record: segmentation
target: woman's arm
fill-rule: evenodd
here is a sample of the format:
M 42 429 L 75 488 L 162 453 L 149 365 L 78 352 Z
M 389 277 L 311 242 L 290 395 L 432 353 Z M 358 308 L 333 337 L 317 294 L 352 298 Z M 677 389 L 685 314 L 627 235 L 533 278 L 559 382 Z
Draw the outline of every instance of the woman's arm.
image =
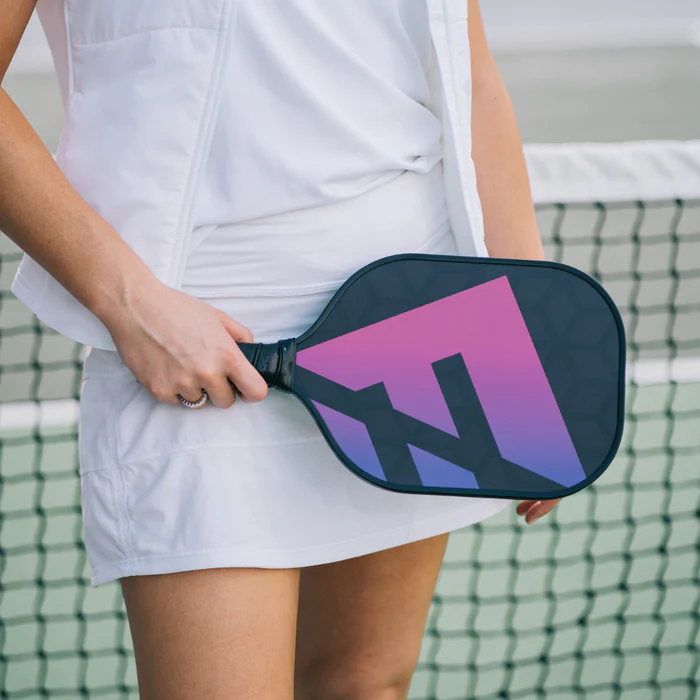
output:
M 235 341 L 252 342 L 250 331 L 207 303 L 166 286 L 158 280 L 141 258 L 132 250 L 109 223 L 97 214 L 70 184 L 39 137 L 6 92 L 0 86 L 0 229 L 106 325 L 122 358 L 134 375 L 158 401 L 179 404 L 178 393 L 195 402 L 205 387 L 216 407 L 228 408 L 236 399 L 227 377 L 232 379 L 246 401 L 259 401 L 267 392 L 266 382 L 242 354 Z M 3 80 L 37 0 L 0 0 L 0 82 Z
M 469 0 L 469 32 L 472 74 L 472 154 L 475 165 L 478 191 L 483 210 L 486 246 L 491 257 L 530 259 L 544 259 L 544 253 L 536 221 L 522 146 L 515 116 L 510 99 L 487 43 L 477 0 Z M 525 515 L 526 523 L 531 523 L 551 510 L 560 499 L 545 501 L 521 501 L 517 508 L 518 515 Z
M 491 257 L 531 259 L 544 259 L 544 253 L 537 226 L 518 126 L 510 99 L 486 40 L 478 0 L 469 0 L 469 33 L 472 69 L 472 152 L 477 174 L 477 186 L 484 216 L 485 243 Z
M 0 229 L 52 275 L 82 303 L 95 313 L 99 313 L 117 297 L 125 295 L 130 278 L 146 277 L 145 265 L 124 243 L 113 229 L 93 211 L 71 186 L 36 133 L 4 89 L 0 89 Z M 0 16 L 4 17 L 0 31 L 0 80 L 3 79 L 37 0 L 0 0 Z

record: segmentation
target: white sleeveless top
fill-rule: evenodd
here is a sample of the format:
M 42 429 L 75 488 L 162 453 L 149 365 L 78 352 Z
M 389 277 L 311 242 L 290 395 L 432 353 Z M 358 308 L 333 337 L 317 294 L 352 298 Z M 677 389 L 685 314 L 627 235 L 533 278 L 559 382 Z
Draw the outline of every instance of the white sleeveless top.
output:
M 429 99 L 428 75 L 432 51 L 426 5 L 413 0 L 258 0 L 242 4 L 223 76 L 224 87 L 210 151 L 194 206 L 195 225 L 189 243 L 181 289 L 221 308 L 252 330 L 257 341 L 270 342 L 304 333 L 341 283 L 365 264 L 394 253 L 419 251 L 434 244 L 450 225 L 442 184 L 440 119 L 420 101 Z
M 196 225 L 187 246 L 182 290 L 206 301 L 251 329 L 257 341 L 268 342 L 300 335 L 317 318 L 339 286 L 361 266 L 382 256 L 405 252 L 458 254 L 445 188 L 440 121 L 423 104 L 430 35 L 424 5 L 416 0 L 252 0 L 242 4 L 224 74 L 225 90 L 196 206 Z M 458 529 L 502 511 L 509 500 L 397 493 L 369 484 L 350 472 L 336 457 L 304 405 L 292 394 L 271 390 L 264 400 L 249 405 L 238 401 L 226 411 L 209 405 L 197 412 L 156 401 L 132 377 L 117 352 L 91 347 L 87 355 L 81 395 L 80 454 L 84 531 L 93 585 L 127 576 L 226 566 L 280 568 L 316 565 L 368 554 Z
M 427 4 L 412 0 L 256 0 L 241 4 L 227 63 L 223 67 L 223 92 L 208 160 L 194 205 L 194 227 L 212 224 L 231 224 L 340 201 L 374 189 L 408 170 L 426 174 L 441 157 L 441 120 L 426 106 L 431 96 L 427 79 L 432 57 Z
M 286 150 L 287 178 L 281 174 L 265 203 L 283 209 L 297 196 L 308 204 L 372 188 L 395 167 L 429 168 L 430 149 L 420 144 L 435 143 L 434 116 L 439 114 L 446 204 L 460 255 L 488 255 L 471 151 L 471 75 L 466 0 L 283 0 L 177 0 L 120 0 L 119 4 L 89 0 L 38 0 L 37 11 L 51 47 L 66 116 L 55 160 L 84 200 L 106 219 L 163 283 L 180 289 L 194 231 L 208 220 L 228 223 L 265 212 L 260 191 L 242 180 L 234 161 L 246 155 L 246 144 L 221 161 L 217 154 L 228 150 L 220 140 L 211 148 L 224 88 L 237 89 L 227 70 L 230 55 L 258 56 L 266 76 L 277 75 L 277 80 L 249 79 L 261 96 L 279 95 L 275 109 L 286 103 L 285 121 L 295 116 L 291 149 L 303 134 L 289 89 L 304 60 L 310 65 L 308 46 L 324 57 L 310 77 L 306 93 L 300 84 L 296 105 L 306 104 L 305 115 L 325 114 L 327 124 L 345 132 L 332 134 L 353 147 L 335 174 L 329 149 L 300 150 L 298 160 L 292 162 Z M 80 343 L 107 350 L 117 349 L 105 325 L 25 252 L 12 284 L 12 292 L 51 328 Z M 426 60 L 426 28 L 432 39 L 429 73 L 424 85 L 422 72 L 401 70 L 406 61 Z M 207 194 L 213 180 L 208 171 L 224 168 L 228 169 L 215 196 Z M 259 146 L 248 154 L 262 170 L 266 151 Z M 321 177 L 310 189 L 305 176 L 316 168 Z M 369 131 L 362 127 L 377 113 L 382 117 Z M 317 143 L 327 145 L 329 132 L 320 130 Z M 339 103 L 323 99 L 332 88 Z M 399 143 L 409 151 L 397 149 L 396 135 L 408 135 Z M 237 94 L 249 99 L 242 87 L 240 71 Z M 293 18 L 298 32 L 283 30 Z M 338 64 L 341 70 L 324 73 L 322 69 Z M 344 111 L 333 112 L 333 104 L 343 103 Z M 236 211 L 225 211 L 224 202 L 232 203 Z M 415 128 L 422 117 L 427 129 Z M 196 217 L 193 205 L 200 196 Z

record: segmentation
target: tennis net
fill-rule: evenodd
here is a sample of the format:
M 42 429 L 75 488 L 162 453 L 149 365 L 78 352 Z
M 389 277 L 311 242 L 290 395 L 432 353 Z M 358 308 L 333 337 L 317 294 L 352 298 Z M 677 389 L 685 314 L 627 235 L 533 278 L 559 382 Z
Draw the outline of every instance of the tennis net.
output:
M 628 345 L 626 428 L 618 456 L 602 477 L 587 489 L 567 499 L 535 526 L 524 526 L 511 509 L 452 535 L 432 606 L 410 697 L 416 700 L 479 700 L 507 698 L 692 700 L 697 697 L 700 672 L 700 252 L 700 141 L 526 146 L 526 156 L 547 258 L 574 265 L 597 278 L 615 299 L 625 323 Z M 138 694 L 130 634 L 118 583 L 90 586 L 82 535 L 77 457 L 77 424 L 83 348 L 44 326 L 8 291 L 21 254 L 6 237 L 0 237 L 0 636 L 0 698 L 137 698 Z

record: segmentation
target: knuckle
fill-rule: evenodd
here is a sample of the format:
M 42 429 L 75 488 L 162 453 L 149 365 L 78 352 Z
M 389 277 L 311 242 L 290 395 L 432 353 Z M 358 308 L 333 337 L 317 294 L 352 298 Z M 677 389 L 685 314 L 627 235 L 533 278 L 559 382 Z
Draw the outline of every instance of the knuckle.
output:
M 149 390 L 150 392 L 155 399 L 160 402 L 170 402 L 173 398 L 177 398 L 171 392 L 161 385 L 158 385 Z
M 227 357 L 227 361 L 230 366 L 235 370 L 239 370 L 245 367 L 250 364 L 243 353 L 241 349 L 235 346 L 229 350 Z
M 228 369 L 235 369 L 241 366 L 241 360 L 245 359 L 241 351 L 234 345 L 233 347 L 227 348 L 222 359 L 222 364 Z
M 155 396 L 157 394 L 163 389 L 163 385 L 161 381 L 156 379 L 151 379 L 143 384 L 148 392 Z
M 262 400 L 266 396 L 268 392 L 268 385 L 264 382 L 257 383 L 253 389 L 249 393 L 250 398 L 254 401 L 258 401 Z
M 179 401 L 177 394 L 179 394 L 187 399 L 191 401 L 196 401 L 201 395 L 203 387 L 199 382 L 192 381 L 182 385 L 178 386 L 171 391 L 171 394 Z
M 208 364 L 206 365 L 200 365 L 195 368 L 195 375 L 197 379 L 202 385 L 207 384 L 212 384 L 220 374 L 214 366 Z
M 232 355 L 227 365 L 228 370 L 226 373 L 234 385 L 238 385 L 241 377 L 245 377 L 253 367 L 239 350 L 233 355 Z
M 179 372 L 172 377 L 173 386 L 175 387 L 176 392 L 183 393 L 194 389 L 196 382 L 192 376 L 183 372 Z
M 235 395 L 231 391 L 231 395 L 215 403 L 218 408 L 227 409 L 233 406 L 235 402 Z

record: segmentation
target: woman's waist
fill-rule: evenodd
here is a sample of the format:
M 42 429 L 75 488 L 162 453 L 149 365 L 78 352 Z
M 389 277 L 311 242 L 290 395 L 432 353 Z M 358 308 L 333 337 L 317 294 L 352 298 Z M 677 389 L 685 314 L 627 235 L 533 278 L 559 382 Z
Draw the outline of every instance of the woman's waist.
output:
M 196 229 L 193 234 L 182 285 L 183 291 L 200 297 L 272 295 L 337 286 L 360 267 L 381 257 L 398 253 L 419 252 L 432 246 L 449 231 L 450 225 L 443 184 L 441 160 L 429 173 L 404 172 L 389 182 L 357 197 L 326 205 L 293 211 L 244 223 Z
M 298 337 L 316 321 L 337 290 L 358 267 L 351 270 L 344 277 L 324 283 L 293 286 L 250 286 L 214 287 L 192 291 L 188 289 L 183 291 L 198 297 L 217 308 L 252 331 L 256 342 L 273 342 L 285 338 Z M 404 252 L 420 252 L 428 254 L 458 255 L 455 238 L 449 223 L 417 250 Z

